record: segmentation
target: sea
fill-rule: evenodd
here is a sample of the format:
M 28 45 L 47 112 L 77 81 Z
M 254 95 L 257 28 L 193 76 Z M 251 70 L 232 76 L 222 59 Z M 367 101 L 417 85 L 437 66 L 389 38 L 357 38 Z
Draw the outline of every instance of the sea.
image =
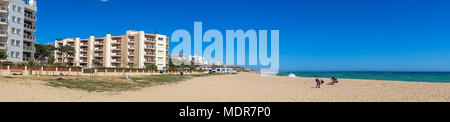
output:
M 450 72 L 282 72 L 280 73 L 276 74 L 280 76 L 299 77 L 309 77 L 330 78 L 335 77 L 339 79 L 358 79 L 379 80 L 398 81 L 419 82 L 427 82 L 446 83 L 450 83 Z

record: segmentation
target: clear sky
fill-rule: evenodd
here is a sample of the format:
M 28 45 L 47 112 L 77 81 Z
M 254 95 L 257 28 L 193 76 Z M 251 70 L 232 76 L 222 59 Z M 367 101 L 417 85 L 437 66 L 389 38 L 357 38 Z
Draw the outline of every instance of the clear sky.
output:
M 193 21 L 203 21 L 203 30 L 218 29 L 225 35 L 225 30 L 230 29 L 280 30 L 280 69 L 287 71 L 450 71 L 450 1 L 446 0 L 269 0 L 148 0 L 38 0 L 38 6 L 37 41 L 41 44 L 54 41 L 59 38 L 73 38 L 77 36 L 88 38 L 90 34 L 103 37 L 107 32 L 117 35 L 125 34 L 125 30 L 143 30 L 147 32 L 157 32 L 170 36 L 176 29 L 185 29 L 190 31 L 193 37 Z M 171 48 L 177 43 L 171 43 Z

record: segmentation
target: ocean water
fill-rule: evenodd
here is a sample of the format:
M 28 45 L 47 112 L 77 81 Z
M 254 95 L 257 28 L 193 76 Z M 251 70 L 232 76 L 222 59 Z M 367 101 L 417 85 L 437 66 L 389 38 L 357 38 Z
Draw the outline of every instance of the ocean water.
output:
M 339 79 L 359 79 L 380 80 L 400 81 L 421 82 L 433 82 L 446 83 L 450 83 L 450 72 L 281 72 L 283 73 L 279 73 L 276 75 L 285 76 L 289 76 L 289 74 L 295 74 L 296 77 L 314 77 L 316 76 L 322 78 L 328 78 L 335 77 Z

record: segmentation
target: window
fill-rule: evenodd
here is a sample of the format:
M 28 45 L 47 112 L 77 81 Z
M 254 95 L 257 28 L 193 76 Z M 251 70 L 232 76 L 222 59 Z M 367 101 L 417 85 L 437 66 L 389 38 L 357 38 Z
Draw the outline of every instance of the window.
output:
M 16 16 L 12 16 L 12 21 L 15 22 L 16 22 Z
M 15 32 L 19 35 L 21 35 L 22 34 L 21 29 L 17 29 L 16 31 L 18 32 Z
M 16 11 L 17 7 L 16 5 L 13 5 L 13 10 Z
M 20 7 L 18 7 L 18 12 L 22 12 L 22 8 Z
M 11 33 L 15 34 L 16 33 L 16 29 L 15 28 L 11 28 Z
M 11 40 L 11 46 L 15 46 L 15 40 Z
M 21 19 L 22 18 L 17 18 L 17 23 L 22 24 Z
M 163 38 L 158 38 L 158 40 L 163 41 L 165 39 Z
M 20 40 L 16 40 L 16 44 L 19 48 L 21 45 L 21 41 Z
M 14 51 L 11 51 L 10 56 L 12 58 L 14 58 Z
M 16 52 L 16 58 L 20 58 L 20 53 L 18 52 Z

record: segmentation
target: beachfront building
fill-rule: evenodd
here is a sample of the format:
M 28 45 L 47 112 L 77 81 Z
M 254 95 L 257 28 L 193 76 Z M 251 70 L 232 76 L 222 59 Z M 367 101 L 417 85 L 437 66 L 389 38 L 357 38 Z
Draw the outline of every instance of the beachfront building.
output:
M 67 56 L 58 51 L 55 51 L 55 56 L 58 63 L 62 63 L 74 66 L 79 66 L 85 68 L 92 68 L 96 67 L 92 59 L 98 59 L 103 67 L 115 67 L 138 68 L 144 68 L 150 64 L 156 64 L 159 70 L 165 70 L 167 67 L 167 54 L 169 54 L 169 39 L 166 35 L 156 34 L 149 34 L 142 31 L 135 31 L 129 30 L 125 35 L 115 36 L 108 34 L 104 37 L 95 37 L 92 35 L 87 39 L 80 39 L 79 37 L 73 38 L 60 39 L 55 41 L 55 47 L 57 48 L 66 45 L 74 47 L 75 51 L 69 54 L 67 58 L 64 57 Z
M 35 0 L 0 0 L 0 50 L 4 50 L 8 55 L 6 61 L 17 62 L 26 62 L 29 60 L 34 58 L 36 38 L 35 39 L 36 27 L 36 13 L 37 9 Z

